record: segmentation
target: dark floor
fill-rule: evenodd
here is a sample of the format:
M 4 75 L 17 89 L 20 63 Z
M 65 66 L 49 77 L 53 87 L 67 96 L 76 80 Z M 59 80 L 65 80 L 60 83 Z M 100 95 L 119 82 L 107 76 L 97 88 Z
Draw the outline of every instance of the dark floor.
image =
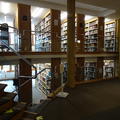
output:
M 43 115 L 45 120 L 120 120 L 120 80 L 114 80 L 110 81 L 105 81 L 92 84 L 83 85 L 79 86 L 74 89 L 69 90 L 70 95 L 69 96 L 69 97 L 65 99 L 57 98 L 47 104 L 44 109 L 42 109 L 42 112 L 40 110 L 41 108 L 37 109 L 37 111 L 42 113 L 41 114 L 42 115 Z

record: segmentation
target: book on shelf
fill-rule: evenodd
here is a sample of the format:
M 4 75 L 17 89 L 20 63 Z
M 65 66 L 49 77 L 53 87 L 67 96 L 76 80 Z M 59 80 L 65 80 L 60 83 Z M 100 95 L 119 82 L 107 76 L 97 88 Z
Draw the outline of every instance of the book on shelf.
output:
M 35 42 L 35 47 L 36 51 L 43 52 L 50 52 L 51 50 L 51 16 L 50 11 L 45 18 L 42 19 L 35 27 L 36 34 L 35 37 L 36 35 L 35 39 L 36 43 Z
M 38 88 L 44 92 L 45 94 L 49 94 L 51 90 L 51 69 L 46 69 L 44 68 L 51 68 L 51 64 L 49 63 L 45 63 L 43 64 L 39 64 L 38 63 L 37 68 L 40 72 L 41 70 L 45 69 L 41 74 L 38 75 L 37 80 L 37 84 Z
M 103 71 L 103 75 L 105 78 L 109 78 L 114 77 L 114 72 L 115 68 L 114 64 L 114 60 L 105 60 L 104 62 Z
M 85 52 L 93 52 L 97 51 L 97 47 L 98 37 L 98 19 L 97 18 L 92 21 L 91 19 L 91 21 L 87 21 L 85 24 L 85 43 L 84 41 L 85 47 Z
M 96 78 L 96 62 L 85 62 L 84 67 L 84 79 L 87 80 L 91 80 Z
M 116 26 L 115 21 L 113 21 L 105 23 L 105 34 L 104 43 L 104 47 L 106 52 L 115 52 L 116 36 L 115 29 Z

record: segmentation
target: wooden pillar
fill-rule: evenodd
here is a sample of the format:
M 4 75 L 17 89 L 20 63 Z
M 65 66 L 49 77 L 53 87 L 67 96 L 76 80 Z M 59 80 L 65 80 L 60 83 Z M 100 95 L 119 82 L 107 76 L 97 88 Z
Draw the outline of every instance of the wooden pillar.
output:
M 99 52 L 103 52 L 104 50 L 104 17 L 98 17 L 98 50 L 97 51 Z M 96 75 L 97 79 L 99 79 L 103 78 L 103 67 L 104 63 L 103 58 L 98 57 L 97 60 L 97 77 Z
M 120 18 L 116 20 L 116 34 L 117 42 L 115 43 L 119 44 L 115 46 L 118 48 L 116 48 L 118 51 L 119 55 L 117 63 L 118 63 L 118 76 L 120 80 Z
M 85 58 L 77 58 L 76 71 L 76 80 L 77 82 L 85 80 L 84 79 L 84 66 Z
M 77 48 L 77 52 L 79 53 L 83 53 L 84 51 L 84 47 L 85 33 L 85 15 L 83 14 L 77 14 L 77 41 L 78 39 Z M 78 82 L 82 80 L 84 80 L 84 63 L 85 59 L 83 58 L 77 58 L 76 71 L 76 81 Z M 79 42 L 80 40 L 80 44 Z
M 103 52 L 104 50 L 104 17 L 98 17 L 98 52 Z
M 68 20 L 68 33 L 67 31 L 68 35 L 67 48 L 67 65 L 68 63 L 67 74 L 68 86 L 72 88 L 73 87 L 75 87 L 75 0 L 67 0 L 67 4 Z
M 84 51 L 84 47 L 85 33 L 85 15 L 83 14 L 77 14 L 77 41 L 78 39 L 77 48 L 77 52 L 79 52 L 83 53 Z M 80 40 L 80 44 L 79 42 Z
M 21 39 L 21 50 L 22 52 L 27 51 L 31 51 L 31 32 L 30 34 L 31 26 L 31 7 L 28 5 L 18 4 L 18 28 L 21 34 L 22 34 Z M 19 95 L 19 101 L 28 102 L 26 103 L 31 103 L 32 101 L 32 81 L 30 81 L 22 87 L 20 87 L 18 95 Z M 19 63 L 19 73 L 20 71 L 19 75 L 22 76 L 31 76 L 32 73 L 31 66 L 27 64 L 22 60 L 20 60 Z M 25 81 L 29 79 L 20 79 L 19 84 L 19 86 L 25 82 Z M 23 35 L 24 30 L 30 31 L 29 32 L 25 32 Z
M 54 52 L 60 52 L 61 50 L 61 37 L 60 39 L 61 33 L 61 26 L 60 15 L 60 11 L 58 10 L 51 9 L 51 51 Z M 57 89 L 60 85 L 61 81 L 60 80 L 60 69 L 61 59 L 59 58 L 52 58 L 51 61 L 51 68 L 52 68 L 51 70 L 52 74 L 52 78 L 54 77 L 54 79 L 52 79 L 51 83 L 51 89 L 53 90 Z
M 103 68 L 104 62 L 102 57 L 98 57 L 97 60 L 97 72 L 96 70 L 97 74 L 96 79 L 102 79 L 103 77 Z

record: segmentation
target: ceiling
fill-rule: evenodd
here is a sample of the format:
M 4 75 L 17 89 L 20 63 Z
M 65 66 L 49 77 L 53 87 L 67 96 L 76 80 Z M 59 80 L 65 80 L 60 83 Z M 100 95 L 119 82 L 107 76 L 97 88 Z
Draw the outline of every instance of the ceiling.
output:
M 114 18 L 118 18 L 120 13 L 120 7 L 119 9 L 120 2 L 119 0 L 115 0 L 113 3 L 113 0 L 76 0 L 76 11 L 77 13 L 81 13 L 95 16 L 105 16 Z M 52 8 L 61 10 L 65 10 L 67 9 L 66 4 L 67 6 L 67 0 L 5 0 L 3 1 L 7 1 L 17 3 L 21 3 L 30 5 L 35 6 L 47 8 Z M 0 0 L 1 2 L 2 0 Z
M 5 2 L 1 2 L 0 0 L 0 14 L 6 14 L 7 15 L 8 14 L 12 16 L 13 15 L 15 15 L 17 7 L 18 6 L 14 3 L 10 4 L 12 3 L 6 3 L 5 5 Z

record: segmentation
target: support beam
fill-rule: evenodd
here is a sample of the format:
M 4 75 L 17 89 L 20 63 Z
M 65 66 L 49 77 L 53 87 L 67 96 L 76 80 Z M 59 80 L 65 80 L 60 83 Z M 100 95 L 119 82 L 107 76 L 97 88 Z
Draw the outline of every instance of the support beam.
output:
M 118 45 L 116 44 L 117 49 L 116 47 L 117 51 L 118 49 L 119 54 L 118 63 L 117 61 L 118 65 L 118 76 L 120 80 L 120 18 L 116 20 L 116 34 L 117 42 L 115 42 L 119 44 Z
M 98 52 L 103 52 L 104 50 L 104 17 L 98 17 Z
M 96 78 L 99 79 L 103 79 L 103 70 L 104 60 L 103 62 L 104 59 L 100 57 L 98 58 L 97 59 L 97 72 L 96 70 L 97 74 Z
M 60 11 L 58 10 L 51 9 L 50 14 L 51 12 L 51 51 L 54 52 L 60 52 L 61 50 L 61 40 L 60 35 L 61 37 L 61 26 L 60 15 Z M 52 76 L 51 87 L 52 91 L 56 90 L 61 84 L 60 77 L 60 69 L 61 59 L 59 58 L 52 58 L 51 61 L 51 68 Z
M 98 17 L 98 50 L 96 51 L 100 52 L 103 52 L 104 50 L 104 17 Z M 96 78 L 98 79 L 102 79 L 103 77 L 103 67 L 104 63 L 103 58 L 99 57 L 97 59 L 97 74 Z
M 85 58 L 77 58 L 76 71 L 76 81 L 79 82 L 84 80 L 84 66 Z
M 29 32 L 25 32 L 24 36 L 23 34 L 24 30 L 29 30 L 30 32 L 31 28 L 31 7 L 28 5 L 18 4 L 18 28 L 21 34 L 22 34 L 21 39 L 22 37 L 21 42 L 21 50 L 22 52 L 31 51 L 31 33 Z M 19 94 L 18 92 L 19 97 L 19 101 L 25 102 L 27 103 L 31 103 L 32 101 L 32 81 L 29 81 L 28 83 L 23 86 L 24 87 L 19 88 Z M 22 76 L 31 76 L 32 74 L 31 66 L 30 66 L 27 64 L 22 60 L 20 60 L 19 63 L 19 75 Z M 26 80 L 29 80 L 27 79 L 20 79 L 19 85 L 23 84 Z
M 75 0 L 67 0 L 67 4 L 68 20 L 68 33 L 67 31 L 68 35 L 67 48 L 67 63 L 68 65 L 67 72 L 68 86 L 72 88 L 75 87 Z
M 77 52 L 82 53 L 84 52 L 84 47 L 85 33 L 85 15 L 83 14 L 77 14 L 77 41 L 78 39 L 77 48 Z M 80 44 L 79 42 L 80 40 Z
M 85 33 L 85 15 L 83 14 L 77 14 L 77 40 L 81 42 L 79 43 L 78 41 L 77 46 L 77 52 L 80 53 L 84 53 L 84 47 Z M 84 66 L 85 58 L 77 58 L 76 71 L 76 81 L 79 82 L 82 80 L 84 80 Z

